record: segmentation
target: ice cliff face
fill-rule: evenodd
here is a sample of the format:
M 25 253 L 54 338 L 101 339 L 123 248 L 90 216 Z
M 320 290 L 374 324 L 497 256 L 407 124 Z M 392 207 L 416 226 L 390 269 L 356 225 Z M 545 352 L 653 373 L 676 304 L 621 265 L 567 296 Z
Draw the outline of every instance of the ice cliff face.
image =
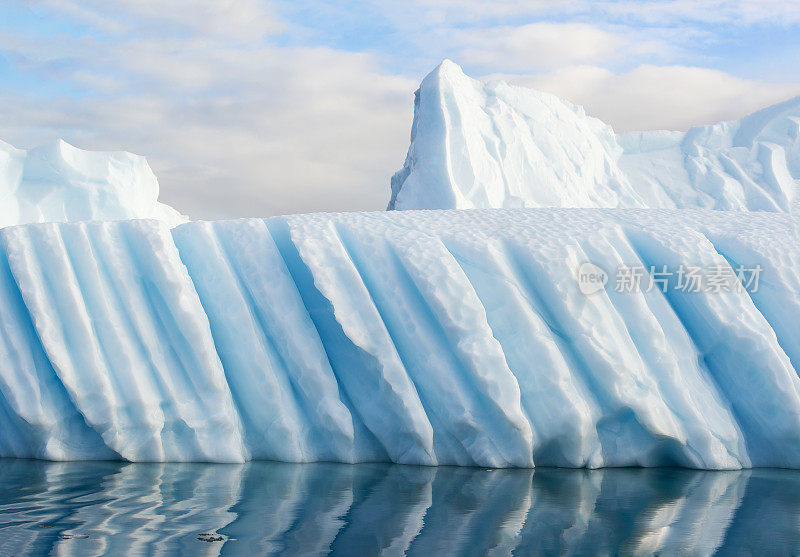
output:
M 144 158 L 127 152 L 95 152 L 80 150 L 61 140 L 28 151 L 22 150 L 0 141 L 0 227 L 19 224 L 56 221 L 118 220 L 136 218 L 155 218 L 173 226 L 187 219 L 173 209 L 158 202 L 159 187 L 157 179 Z
M 788 213 L 651 210 L 524 209 L 299 215 L 260 220 L 187 223 L 172 230 L 155 221 L 37 224 L 4 228 L 0 237 L 0 456 L 76 459 L 122 458 L 131 460 L 240 461 L 248 459 L 362 461 L 493 466 L 580 466 L 676 465 L 705 468 L 761 466 L 800 467 L 800 347 L 795 330 L 800 316 L 800 220 Z M 740 265 L 763 266 L 761 289 L 687 292 L 673 286 L 618 292 L 610 284 L 588 296 L 575 275 L 587 260 L 609 272 L 623 265 L 647 268 L 643 285 L 655 284 L 655 269 L 685 265 L 732 270 Z
M 763 110 L 740 120 L 693 128 L 688 132 L 652 131 L 615 134 L 611 127 L 585 114 L 584 110 L 552 95 L 500 82 L 485 83 L 467 77 L 458 65 L 446 60 L 425 78 L 416 94 L 410 148 L 403 168 L 392 177 L 390 209 L 511 208 L 519 207 L 686 208 L 780 211 L 790 210 L 800 188 L 800 97 Z

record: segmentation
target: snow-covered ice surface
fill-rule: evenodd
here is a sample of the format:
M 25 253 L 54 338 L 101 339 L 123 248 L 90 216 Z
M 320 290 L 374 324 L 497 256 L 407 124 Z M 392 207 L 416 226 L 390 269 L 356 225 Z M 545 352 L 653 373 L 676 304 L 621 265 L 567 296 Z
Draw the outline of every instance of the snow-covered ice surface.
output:
M 125 152 L 103 152 L 85 151 L 59 140 L 28 151 L 22 150 L 0 141 L 0 227 L 21 224 L 56 221 L 118 220 L 136 218 L 154 218 L 175 226 L 187 219 L 170 207 L 158 202 L 159 184 L 145 158 Z
M 361 461 L 492 466 L 582 466 L 674 465 L 714 469 L 756 466 L 800 467 L 800 348 L 795 329 L 800 316 L 800 220 L 791 213 L 616 209 L 496 209 L 299 215 L 267 219 L 189 223 L 173 228 L 153 220 L 23 225 L 0 231 L 0 455 L 64 459 L 93 459 L 241 461 L 249 459 Z M 587 260 L 610 272 L 620 266 L 763 266 L 759 290 L 684 292 L 677 288 L 617 292 L 612 284 L 590 296 L 581 293 L 575 272 Z
M 483 82 L 467 77 L 458 65 L 446 60 L 425 78 L 416 94 L 410 148 L 403 168 L 392 177 L 390 209 L 440 209 L 537 207 L 704 208 L 726 210 L 788 211 L 794 206 L 800 186 L 800 98 L 789 100 L 735 121 L 695 127 L 687 132 L 651 131 L 616 134 L 610 126 L 585 114 L 583 109 L 549 94 L 500 82 Z

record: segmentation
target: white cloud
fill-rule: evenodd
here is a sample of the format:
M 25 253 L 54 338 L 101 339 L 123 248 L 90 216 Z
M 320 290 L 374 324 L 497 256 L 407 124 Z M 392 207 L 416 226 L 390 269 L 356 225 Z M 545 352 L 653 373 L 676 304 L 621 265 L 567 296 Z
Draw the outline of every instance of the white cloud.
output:
M 506 26 L 475 30 L 471 29 L 456 32 L 452 38 L 455 45 L 462 46 L 458 57 L 480 67 L 522 71 L 545 68 L 554 68 L 568 64 L 594 62 L 614 56 L 626 42 L 622 37 L 589 25 L 575 24 L 532 23 L 520 26 Z M 496 68 L 499 63 L 502 67 Z
M 657 26 L 669 26 L 679 22 L 715 23 L 742 26 L 764 23 L 784 25 L 800 22 L 800 0 L 568 0 L 560 1 L 538 0 L 497 0 L 490 2 L 483 0 L 415 0 L 415 6 L 424 13 L 425 18 L 439 23 L 480 22 L 488 19 L 498 21 L 512 19 L 521 19 L 547 16 L 576 17 L 590 17 L 594 21 L 623 20 Z
M 738 118 L 761 108 L 800 94 L 800 84 L 778 84 L 744 79 L 719 71 L 695 67 L 642 65 L 626 73 L 616 74 L 604 68 L 593 66 L 571 67 L 540 75 L 494 75 L 493 78 L 502 78 L 512 83 L 547 91 L 585 107 L 588 113 L 608 122 L 618 131 L 649 129 L 671 129 L 684 130 L 696 125 Z
M 595 3 L 592 9 L 596 12 L 604 13 L 610 16 L 626 18 L 657 25 L 669 25 L 679 21 L 689 21 L 701 23 L 711 23 L 731 25 L 739 27 L 765 23 L 784 25 L 800 22 L 800 0 L 705 0 L 701 2 L 695 0 L 639 1 L 614 2 L 604 1 Z
M 483 0 L 411 0 L 416 11 L 423 11 L 425 20 L 440 23 L 447 21 L 451 23 L 469 21 L 482 21 L 488 19 L 497 19 L 513 17 L 542 15 L 555 12 L 570 13 L 581 10 L 586 4 L 586 0 L 565 0 L 555 3 L 550 0 L 495 0 L 490 2 Z
M 207 37 L 217 37 L 245 41 L 280 32 L 284 27 L 275 18 L 267 2 L 259 0 L 81 0 L 28 0 L 34 7 L 45 9 L 86 23 L 105 33 L 117 34 L 127 32 L 151 30 L 151 34 L 157 34 L 167 26 L 201 33 Z
M 637 33 L 627 29 L 609 30 L 582 23 L 559 23 L 539 22 L 524 25 L 455 30 L 450 33 L 449 42 L 458 53 L 457 58 L 468 61 L 471 66 L 497 71 L 525 72 L 538 71 L 573 65 L 603 62 L 609 64 L 643 57 L 668 58 L 674 56 L 677 49 L 666 42 L 647 34 Z

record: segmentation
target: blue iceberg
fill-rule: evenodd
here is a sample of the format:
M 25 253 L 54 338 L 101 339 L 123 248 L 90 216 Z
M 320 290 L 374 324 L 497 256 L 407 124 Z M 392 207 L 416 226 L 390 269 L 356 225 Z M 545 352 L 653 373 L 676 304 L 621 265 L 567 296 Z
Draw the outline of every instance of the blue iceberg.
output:
M 800 317 L 800 221 L 790 213 L 728 212 L 698 210 L 498 209 L 490 210 L 323 214 L 184 224 L 173 228 L 154 220 L 30 224 L 0 229 L 0 455 L 60 460 L 121 458 L 133 461 L 376 461 L 504 467 L 556 466 L 577 467 L 673 465 L 720 470 L 756 466 L 800 467 L 800 348 L 795 325 Z M 685 266 L 727 270 L 730 277 L 744 264 L 761 269 L 759 288 L 680 289 L 674 281 L 657 284 L 659 269 Z M 587 294 L 579 271 L 587 262 L 606 273 L 638 267 L 645 271 L 639 288 L 621 291 L 612 281 Z

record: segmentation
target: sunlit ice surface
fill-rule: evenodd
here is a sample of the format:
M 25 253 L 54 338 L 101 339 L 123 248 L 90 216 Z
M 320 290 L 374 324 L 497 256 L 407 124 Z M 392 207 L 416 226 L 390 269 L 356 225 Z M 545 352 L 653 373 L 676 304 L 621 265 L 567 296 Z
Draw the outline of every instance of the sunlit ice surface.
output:
M 299 464 L 253 462 L 241 465 L 98 462 L 57 463 L 10 459 L 0 461 L 0 554 L 152 555 L 181 553 L 199 555 L 277 554 L 424 555 L 508 553 L 523 554 L 705 554 L 746 552 L 792 554 L 800 543 L 800 472 L 760 469 L 733 471 L 701 471 L 671 468 L 574 470 L 552 468 L 502 469 L 409 466 L 386 464 Z

